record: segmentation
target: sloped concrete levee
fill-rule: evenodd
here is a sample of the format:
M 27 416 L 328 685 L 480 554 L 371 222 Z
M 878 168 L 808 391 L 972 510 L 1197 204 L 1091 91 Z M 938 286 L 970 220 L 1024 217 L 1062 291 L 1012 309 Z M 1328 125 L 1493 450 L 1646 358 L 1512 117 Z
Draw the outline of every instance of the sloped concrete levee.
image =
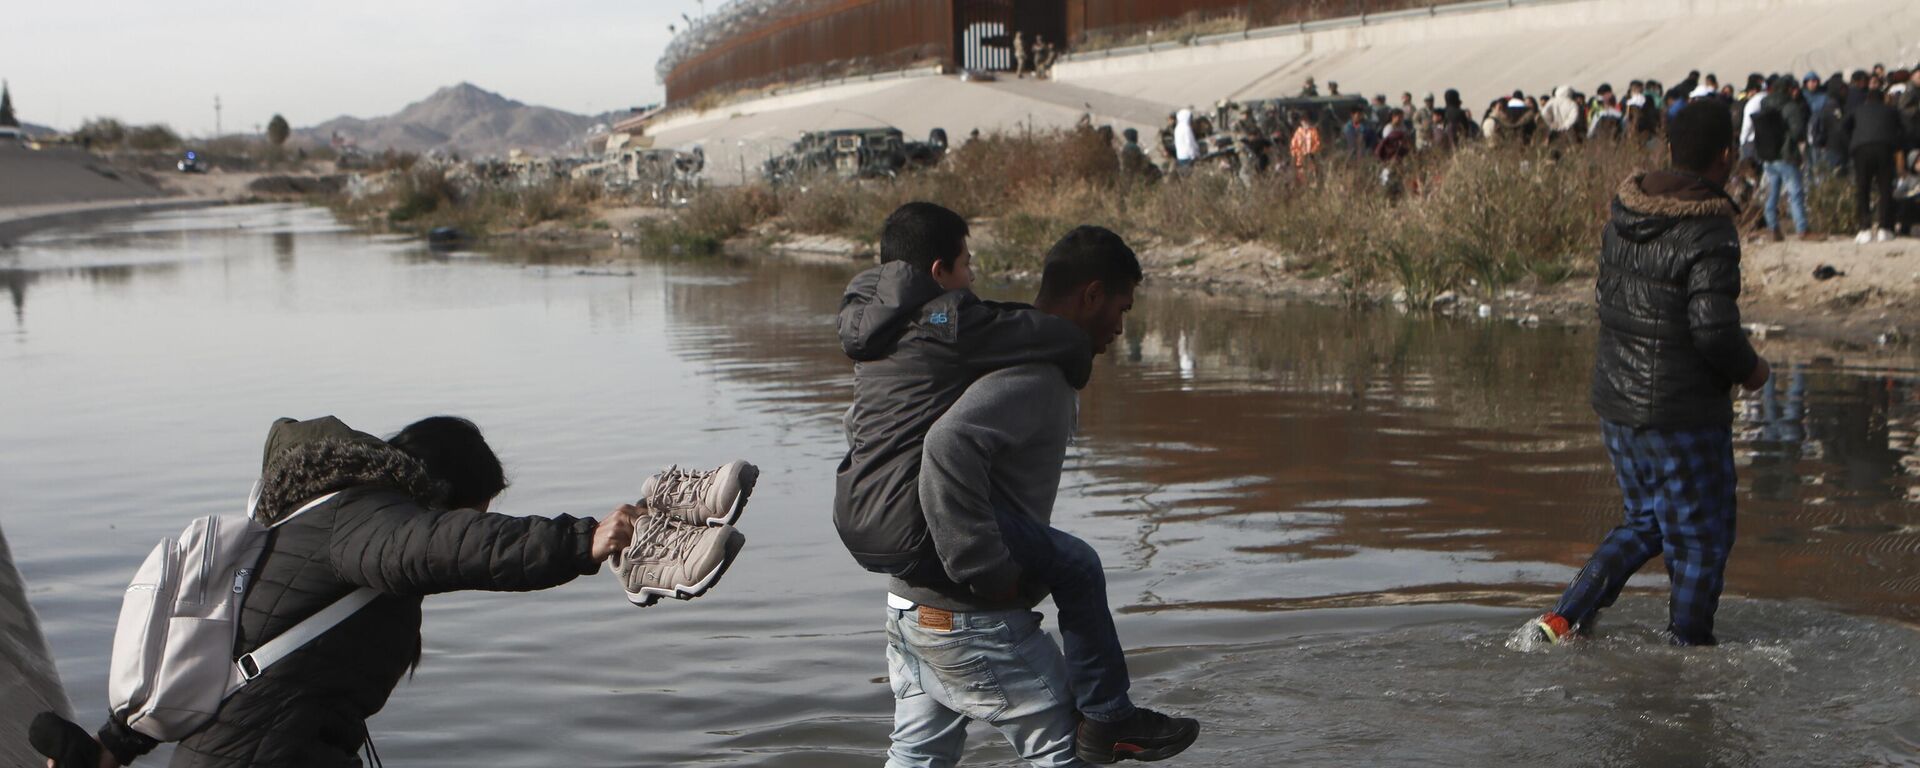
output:
M 1193 45 L 1158 47 L 1144 51 L 1082 54 L 1055 66 L 1056 81 L 1174 106 L 1209 105 L 1221 99 L 1269 98 L 1296 95 L 1306 77 L 1341 84 L 1343 93 L 1400 95 L 1459 89 L 1471 107 L 1518 88 L 1540 93 L 1565 83 L 1587 91 L 1606 81 L 1623 90 L 1627 81 L 1652 77 L 1674 84 L 1690 70 L 1718 73 L 1723 83 L 1741 83 L 1749 72 L 1817 71 L 1824 75 L 1883 62 L 1893 68 L 1920 60 L 1912 31 L 1920 28 L 1920 4 L 1908 0 L 1518 0 L 1437 6 L 1429 11 L 1354 18 L 1206 38 Z
M 0 765 L 11 766 L 41 765 L 44 761 L 27 741 L 27 727 L 36 712 L 53 711 L 70 718 L 71 713 L 36 615 L 27 599 L 27 590 L 5 539 L 4 531 L 0 531 Z
M 660 147 L 704 146 L 709 159 L 708 177 L 724 185 L 757 176 L 761 164 L 806 131 L 891 125 L 916 138 L 939 126 L 959 143 L 975 128 L 984 132 L 1067 127 L 1088 113 L 1096 124 L 1141 128 L 1149 142 L 1167 114 L 1186 106 L 1206 108 L 1221 100 L 1294 96 L 1308 75 L 1353 94 L 1427 94 L 1457 88 L 1476 114 L 1490 99 L 1518 88 L 1541 94 L 1563 84 L 1589 91 L 1607 81 L 1623 92 L 1627 81 L 1651 77 L 1675 84 L 1691 69 L 1717 73 L 1723 82 L 1743 81 L 1749 72 L 1817 71 L 1824 75 L 1884 62 L 1891 68 L 1920 61 L 1920 3 L 1912 0 L 1513 0 L 1497 0 L 1298 26 L 1205 38 L 1197 44 L 1078 55 L 1055 66 L 1052 81 L 1009 79 L 980 83 L 920 71 L 901 79 L 852 82 L 715 107 L 704 114 L 665 113 L 648 128 Z

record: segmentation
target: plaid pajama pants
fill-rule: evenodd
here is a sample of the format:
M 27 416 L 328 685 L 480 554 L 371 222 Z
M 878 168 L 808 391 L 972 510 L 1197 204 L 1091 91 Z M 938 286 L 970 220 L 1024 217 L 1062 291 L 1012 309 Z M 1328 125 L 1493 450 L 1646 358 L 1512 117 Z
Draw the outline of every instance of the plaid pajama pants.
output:
M 1735 537 L 1735 474 L 1730 427 L 1718 427 L 1676 430 L 1631 427 L 1603 421 L 1602 432 L 1624 499 L 1624 523 L 1611 531 L 1562 596 L 1554 611 L 1575 624 L 1588 624 L 1599 610 L 1613 604 L 1626 581 L 1653 556 L 1663 554 L 1671 585 L 1668 631 L 1674 643 L 1682 645 L 1714 645 L 1713 622 L 1724 581 L 1724 567 Z

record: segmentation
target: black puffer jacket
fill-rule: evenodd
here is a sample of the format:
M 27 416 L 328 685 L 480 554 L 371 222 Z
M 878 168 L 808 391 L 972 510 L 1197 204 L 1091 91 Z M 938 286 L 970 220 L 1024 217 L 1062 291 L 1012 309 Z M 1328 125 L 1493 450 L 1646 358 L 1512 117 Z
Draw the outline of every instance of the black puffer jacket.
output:
M 1844 120 L 1844 129 L 1850 138 L 1849 151 L 1858 151 L 1864 148 L 1881 147 L 1897 150 L 1905 145 L 1905 130 L 1897 109 L 1880 101 L 1862 101 Z
M 1077 325 L 1023 305 L 981 301 L 969 291 L 944 291 L 930 275 L 894 261 L 860 273 L 846 288 L 837 323 L 844 352 L 856 363 L 855 402 L 845 418 L 849 450 L 837 471 L 834 519 L 843 542 L 864 566 L 904 576 L 931 555 L 918 492 L 922 449 L 928 428 L 984 373 L 1033 362 L 1048 362 L 1060 366 L 1068 383 L 1078 390 L 1088 383 L 1092 366 L 1091 343 Z M 919 574 L 939 580 L 944 574 Z
M 378 712 L 418 654 L 422 596 L 458 590 L 524 591 L 554 587 L 599 569 L 590 552 L 594 520 L 505 516 L 467 510 L 439 511 L 426 506 L 438 489 L 410 457 L 383 446 L 327 440 L 288 449 L 263 480 L 261 519 L 276 520 L 304 502 L 337 490 L 338 495 L 275 528 L 258 576 L 243 603 L 242 634 L 235 655 L 252 650 L 361 586 L 383 594 L 351 617 L 276 664 L 225 701 L 213 723 L 179 743 L 172 766 L 354 766 L 367 733 L 365 720 Z M 101 741 L 124 760 L 151 750 L 156 743 L 116 721 L 100 730 Z
M 1680 428 L 1729 425 L 1732 419 L 1731 388 L 1749 377 L 1759 362 L 1741 327 L 1737 301 L 1741 290 L 1739 238 L 1732 218 L 1738 207 L 1706 180 L 1688 173 L 1635 174 L 1620 186 L 1603 238 L 1596 297 L 1601 324 L 1591 394 L 1592 406 L 1604 420 L 1635 427 Z

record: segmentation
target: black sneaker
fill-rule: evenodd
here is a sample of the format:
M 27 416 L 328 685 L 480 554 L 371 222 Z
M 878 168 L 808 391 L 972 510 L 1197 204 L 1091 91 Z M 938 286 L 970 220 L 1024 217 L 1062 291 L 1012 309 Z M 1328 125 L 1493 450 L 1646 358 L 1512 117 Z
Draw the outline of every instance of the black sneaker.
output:
M 1124 722 L 1108 723 L 1083 718 L 1076 733 L 1076 753 L 1081 760 L 1097 764 L 1110 764 L 1123 760 L 1158 761 L 1177 755 L 1195 742 L 1200 729 L 1197 720 L 1190 718 L 1174 718 L 1146 708 L 1136 708 L 1134 714 Z

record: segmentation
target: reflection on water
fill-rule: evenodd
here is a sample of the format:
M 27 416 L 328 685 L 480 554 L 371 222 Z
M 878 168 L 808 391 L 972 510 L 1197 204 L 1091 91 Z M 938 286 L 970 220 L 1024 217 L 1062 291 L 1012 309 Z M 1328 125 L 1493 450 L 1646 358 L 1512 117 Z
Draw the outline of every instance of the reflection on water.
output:
M 1166 293 L 1150 288 L 1084 398 L 1056 520 L 1102 550 L 1143 699 L 1207 719 L 1194 764 L 1490 764 L 1537 757 L 1540 743 L 1575 745 L 1576 764 L 1647 764 L 1678 752 L 1721 764 L 1882 762 L 1920 734 L 1911 621 L 1920 618 L 1918 376 L 1912 362 L 1781 361 L 1773 388 L 1740 401 L 1741 522 L 1719 652 L 1682 654 L 1655 644 L 1665 578 L 1653 564 L 1609 617 L 1600 643 L 1569 653 L 1513 654 L 1500 643 L 1523 616 L 1547 603 L 1620 512 L 1586 394 L 1592 341 L 1586 329 L 1527 329 Z M 830 327 L 847 270 L 760 262 L 649 262 L 590 269 L 562 254 L 446 254 L 342 230 L 321 211 L 271 206 L 159 215 L 102 229 L 47 233 L 0 257 L 16 308 L 15 342 L 0 347 L 0 484 L 8 496 L 0 509 L 80 712 L 98 712 L 117 592 L 143 552 L 194 514 L 229 509 L 245 490 L 261 429 L 274 416 L 332 413 L 377 432 L 436 411 L 468 414 L 489 430 L 516 481 L 500 504 L 510 514 L 595 513 L 631 495 L 644 473 L 667 463 L 752 458 L 767 470 L 743 526 L 750 547 L 721 589 L 697 602 L 634 611 L 603 575 L 542 595 L 451 595 L 428 601 L 425 664 L 372 725 L 383 754 L 412 765 L 635 764 L 845 765 L 879 763 L 890 715 L 878 620 L 882 586 L 840 551 L 826 517 L 851 377 Z M 977 731 L 979 761 L 1011 765 L 1012 755 Z

